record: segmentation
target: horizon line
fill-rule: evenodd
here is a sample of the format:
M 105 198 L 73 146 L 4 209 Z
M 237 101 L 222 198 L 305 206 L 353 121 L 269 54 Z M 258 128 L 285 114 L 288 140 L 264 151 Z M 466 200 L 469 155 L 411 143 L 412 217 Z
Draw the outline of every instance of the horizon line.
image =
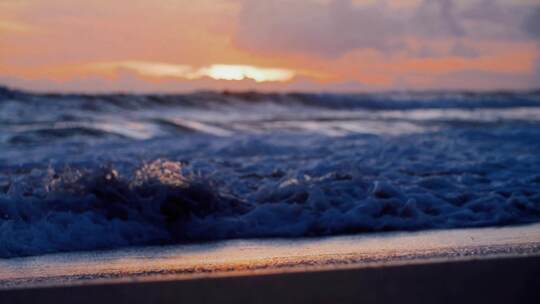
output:
M 540 87 L 528 89 L 509 89 L 505 88 L 501 89 L 439 89 L 435 88 L 425 89 L 399 89 L 377 90 L 359 90 L 355 92 L 316 91 L 299 91 L 290 90 L 292 91 L 245 89 L 238 90 L 234 89 L 196 89 L 189 91 L 183 91 L 173 92 L 165 90 L 147 91 L 149 92 L 121 90 L 100 91 L 80 90 L 61 91 L 33 89 L 19 87 L 0 83 L 0 91 L 4 90 L 26 94 L 39 95 L 57 95 L 61 96 L 70 95 L 93 96 L 122 95 L 138 95 L 142 96 L 155 95 L 193 95 L 205 93 L 230 94 L 286 95 L 303 94 L 308 95 L 313 94 L 336 95 L 367 95 L 390 94 L 435 94 L 454 93 L 477 94 L 511 93 L 516 94 L 533 94 L 540 93 Z

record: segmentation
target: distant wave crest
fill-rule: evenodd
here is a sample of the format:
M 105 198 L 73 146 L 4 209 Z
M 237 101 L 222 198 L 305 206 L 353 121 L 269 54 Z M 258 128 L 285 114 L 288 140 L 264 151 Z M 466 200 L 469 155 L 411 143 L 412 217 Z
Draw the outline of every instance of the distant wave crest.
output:
M 518 92 L 506 91 L 490 92 L 428 92 L 359 93 L 355 94 L 307 93 L 270 93 L 248 92 L 202 92 L 187 94 L 100 94 L 96 95 L 86 94 L 36 94 L 0 87 L 0 101 L 5 100 L 19 101 L 25 103 L 48 103 L 52 107 L 56 104 L 60 104 L 65 107 L 79 107 L 89 110 L 109 110 L 113 107 L 124 109 L 146 108 L 157 106 L 165 106 L 196 107 L 209 108 L 216 106 L 261 103 L 292 104 L 337 109 L 399 110 L 416 109 L 447 109 L 456 108 L 471 109 L 525 107 L 540 107 L 540 91 Z

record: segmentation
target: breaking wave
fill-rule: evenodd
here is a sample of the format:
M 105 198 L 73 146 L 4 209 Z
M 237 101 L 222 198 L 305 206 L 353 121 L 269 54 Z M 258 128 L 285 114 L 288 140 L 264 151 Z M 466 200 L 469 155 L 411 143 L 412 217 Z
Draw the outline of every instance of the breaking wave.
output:
M 298 237 L 395 230 L 411 230 L 516 224 L 540 221 L 540 114 L 536 110 L 540 103 L 537 93 L 434 93 L 414 94 L 392 99 L 387 95 L 325 95 L 201 93 L 175 96 L 109 95 L 39 95 L 0 88 L 0 257 L 14 257 L 62 251 L 103 249 L 137 245 L 165 244 L 234 238 Z

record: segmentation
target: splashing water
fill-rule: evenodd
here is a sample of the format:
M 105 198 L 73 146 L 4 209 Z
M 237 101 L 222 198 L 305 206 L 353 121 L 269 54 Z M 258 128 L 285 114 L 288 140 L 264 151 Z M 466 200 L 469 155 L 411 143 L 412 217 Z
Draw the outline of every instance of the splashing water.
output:
M 410 230 L 516 224 L 540 220 L 540 93 L 418 93 L 346 95 L 313 94 L 203 93 L 184 95 L 78 95 L 32 94 L 0 88 L 0 258 L 61 251 L 101 249 L 135 245 L 161 244 L 230 238 L 311 236 L 393 230 Z

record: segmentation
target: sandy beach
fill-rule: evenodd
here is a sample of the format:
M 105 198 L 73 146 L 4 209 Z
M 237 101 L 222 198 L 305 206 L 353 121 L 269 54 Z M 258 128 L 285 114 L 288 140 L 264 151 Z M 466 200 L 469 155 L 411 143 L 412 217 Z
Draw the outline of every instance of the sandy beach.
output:
M 540 224 L 514 227 L 447 230 L 406 233 L 390 233 L 293 240 L 280 239 L 264 240 L 237 240 L 193 245 L 135 248 L 111 251 L 56 254 L 25 258 L 5 259 L 0 262 L 0 282 L 2 303 L 23 303 L 35 301 L 53 301 L 57 303 L 112 303 L 137 301 L 148 303 L 185 301 L 192 303 L 226 302 L 287 303 L 336 301 L 340 303 L 389 301 L 438 303 L 486 301 L 491 303 L 534 302 L 537 298 L 536 289 L 539 285 L 540 263 Z

